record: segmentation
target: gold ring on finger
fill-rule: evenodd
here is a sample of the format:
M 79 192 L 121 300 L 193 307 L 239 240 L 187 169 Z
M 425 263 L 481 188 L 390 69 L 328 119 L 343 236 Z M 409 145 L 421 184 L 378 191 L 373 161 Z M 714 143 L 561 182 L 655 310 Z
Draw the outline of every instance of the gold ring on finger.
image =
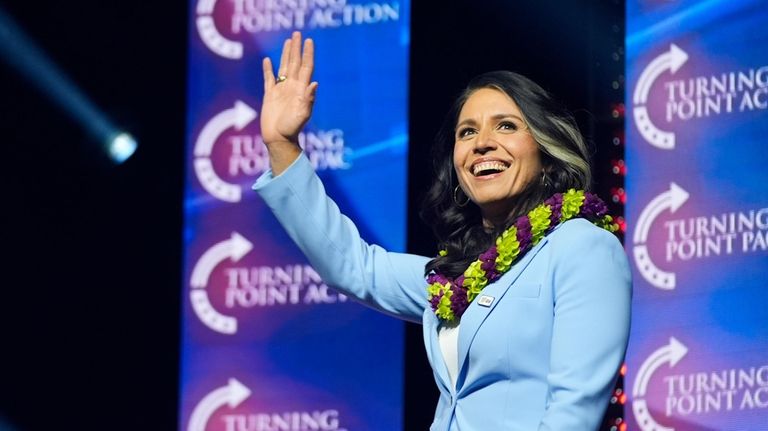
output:
M 287 80 L 287 76 L 283 75 L 279 75 L 276 81 L 276 83 L 280 83 L 286 80 Z

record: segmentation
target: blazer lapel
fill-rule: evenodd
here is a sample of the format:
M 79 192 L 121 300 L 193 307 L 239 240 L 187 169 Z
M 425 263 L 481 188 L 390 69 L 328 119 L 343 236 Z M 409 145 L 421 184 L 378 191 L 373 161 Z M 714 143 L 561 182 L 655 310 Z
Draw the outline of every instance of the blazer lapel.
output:
M 458 344 L 459 374 L 457 378 L 457 390 L 463 386 L 465 374 L 464 368 L 468 355 L 468 351 L 475 336 L 481 325 L 499 302 L 503 296 L 539 251 L 547 242 L 547 237 L 545 237 L 518 262 L 511 267 L 507 273 L 494 283 L 488 284 L 466 310 L 461 319 Z M 492 302 L 486 306 L 481 306 L 477 303 L 483 296 L 492 297 Z
M 437 377 L 437 381 L 447 393 L 453 393 L 451 386 L 447 368 L 438 340 L 438 332 L 439 320 L 430 307 L 427 307 L 423 316 L 423 334 L 426 349 L 429 360 Z

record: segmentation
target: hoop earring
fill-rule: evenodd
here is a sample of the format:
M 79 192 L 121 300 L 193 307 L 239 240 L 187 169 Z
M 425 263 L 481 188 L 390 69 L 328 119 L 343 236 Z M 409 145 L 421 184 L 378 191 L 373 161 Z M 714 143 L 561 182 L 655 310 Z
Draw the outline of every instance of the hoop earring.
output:
M 459 202 L 458 195 L 459 189 L 460 191 L 460 187 L 461 186 L 457 185 L 453 193 L 453 199 L 456 205 L 461 208 L 464 207 L 469 203 L 470 199 L 469 197 L 465 195 L 466 199 L 464 202 Z
M 550 187 L 550 182 L 548 177 L 544 169 L 542 169 L 541 183 L 543 187 L 548 188 Z

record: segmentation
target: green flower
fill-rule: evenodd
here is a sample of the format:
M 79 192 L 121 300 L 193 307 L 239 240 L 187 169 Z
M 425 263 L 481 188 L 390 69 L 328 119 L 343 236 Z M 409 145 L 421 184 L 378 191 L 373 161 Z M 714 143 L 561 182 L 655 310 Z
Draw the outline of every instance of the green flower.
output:
M 578 214 L 585 199 L 585 195 L 583 190 L 570 189 L 563 195 L 560 221 L 564 221 L 573 218 Z
M 532 238 L 531 242 L 534 246 L 542 239 L 550 225 L 551 208 L 546 205 L 542 205 L 535 208 L 528 213 L 528 217 L 530 221 Z M 562 207 L 564 212 L 565 203 Z
M 615 232 L 619 230 L 619 225 L 613 221 L 613 218 L 609 215 L 605 215 L 602 219 L 598 220 L 595 224 L 602 228 L 606 229 L 610 232 Z
M 501 236 L 496 239 L 496 246 L 498 255 L 495 261 L 495 267 L 498 272 L 503 273 L 508 270 L 519 254 L 520 248 L 519 250 L 520 245 L 517 239 L 517 228 L 513 226 L 503 232 Z
M 468 291 L 468 301 L 471 302 L 488 283 L 485 272 L 481 267 L 482 263 L 479 259 L 470 264 L 464 273 L 464 277 L 463 285 Z
M 427 291 L 430 296 L 430 298 L 433 297 L 440 295 L 443 290 L 448 290 L 448 286 L 447 285 L 445 286 L 439 283 L 433 283 L 428 286 Z
M 438 305 L 436 312 L 437 316 L 448 321 L 454 320 L 454 314 L 451 308 L 451 303 L 450 298 L 453 293 L 450 289 L 446 289 Z

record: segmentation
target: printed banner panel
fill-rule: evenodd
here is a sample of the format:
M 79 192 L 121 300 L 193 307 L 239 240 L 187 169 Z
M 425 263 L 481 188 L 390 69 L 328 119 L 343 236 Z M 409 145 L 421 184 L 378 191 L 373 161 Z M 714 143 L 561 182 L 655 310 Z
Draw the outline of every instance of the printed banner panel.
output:
M 689 1 L 635 0 L 627 1 L 627 154 L 628 232 L 626 246 L 633 263 L 634 303 L 627 377 L 629 430 L 768 430 L 768 260 L 768 62 L 768 10 L 764 1 L 750 0 Z
M 265 55 L 278 64 L 283 41 L 296 29 L 316 41 L 315 79 L 320 83 L 313 117 L 299 138 L 303 149 L 341 210 L 355 221 L 364 239 L 393 251 L 405 250 L 407 142 L 407 94 L 410 5 L 407 1 L 361 1 L 194 0 L 190 2 L 186 195 L 185 200 L 183 314 L 180 429 L 192 431 L 213 430 L 394 430 L 402 428 L 403 378 L 403 325 L 328 289 L 250 186 L 270 165 L 259 131 L 259 113 L 263 92 L 261 61 Z

